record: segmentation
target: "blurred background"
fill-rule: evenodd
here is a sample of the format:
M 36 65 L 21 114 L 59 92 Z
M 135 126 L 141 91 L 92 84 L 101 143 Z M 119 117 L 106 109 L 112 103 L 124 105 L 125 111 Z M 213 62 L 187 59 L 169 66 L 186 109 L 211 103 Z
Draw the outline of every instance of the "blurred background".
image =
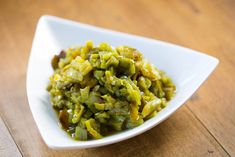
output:
M 134 156 L 138 157 L 143 156 L 218 156 L 235 156 L 235 61 L 235 0 L 196 0 L 83 0 L 0 0 L 0 53 L 1 61 L 0 80 L 2 84 L 0 94 L 0 156 L 81 156 L 85 157 L 92 156 Z M 147 132 L 136 137 L 113 145 L 97 148 L 77 150 L 64 150 L 58 151 L 50 149 L 44 144 L 33 119 L 28 104 L 25 87 L 27 63 L 36 26 L 40 17 L 45 14 L 57 16 L 109 29 L 143 36 L 174 43 L 197 50 L 216 57 L 220 60 L 220 64 L 211 76 L 188 102 L 168 119 L 159 125 Z

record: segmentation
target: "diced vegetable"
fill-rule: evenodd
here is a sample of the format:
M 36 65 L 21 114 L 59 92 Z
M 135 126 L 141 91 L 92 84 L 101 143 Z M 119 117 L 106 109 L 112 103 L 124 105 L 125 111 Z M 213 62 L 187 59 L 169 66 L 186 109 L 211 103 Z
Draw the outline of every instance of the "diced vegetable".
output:
M 72 121 L 72 123 L 78 123 L 84 111 L 84 106 L 83 106 L 79 104 L 78 103 L 75 107 L 73 116 Z
M 111 133 L 133 128 L 142 124 L 147 120 L 153 117 L 164 108 L 174 95 L 176 88 L 171 79 L 163 72 L 159 70 L 143 58 L 142 54 L 134 48 L 126 46 L 121 46 L 114 48 L 106 43 L 102 43 L 98 46 L 94 46 L 92 41 L 88 41 L 84 46 L 73 47 L 66 50 L 62 50 L 59 55 L 54 56 L 51 63 L 55 73 L 50 78 L 50 82 L 47 89 L 50 94 L 53 107 L 58 113 L 59 119 L 61 125 L 73 139 L 81 141 L 93 139 L 99 139 Z
M 88 139 L 87 130 L 79 126 L 77 126 L 75 132 L 75 139 L 78 140 L 83 141 Z
M 100 127 L 98 123 L 93 119 L 88 119 L 90 120 L 85 121 L 85 125 L 88 131 L 93 137 L 93 138 L 98 139 L 102 138 L 102 134 L 101 136 L 99 132 L 99 127 Z
M 67 129 L 69 126 L 69 116 L 68 112 L 64 109 L 62 110 L 60 110 L 59 115 L 59 119 L 62 126 L 62 127 Z
M 161 99 L 157 98 L 147 103 L 144 107 L 141 114 L 142 114 L 143 117 L 145 117 L 149 115 L 157 109 L 157 107 L 161 105 Z

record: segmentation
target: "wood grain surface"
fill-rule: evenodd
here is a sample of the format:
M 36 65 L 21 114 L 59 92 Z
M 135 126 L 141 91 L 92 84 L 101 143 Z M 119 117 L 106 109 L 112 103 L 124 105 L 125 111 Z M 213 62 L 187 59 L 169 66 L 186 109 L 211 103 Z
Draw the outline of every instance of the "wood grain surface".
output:
M 12 138 L 5 125 L 3 121 L 0 116 L 0 134 L 1 132 L 0 137 L 0 156 L 8 156 L 21 157 L 22 155 L 21 156 L 20 152 L 17 147 Z
M 25 156 L 29 157 L 38 156 L 64 156 L 103 157 L 118 156 L 122 157 L 129 156 L 139 157 L 144 156 L 154 157 L 161 156 L 235 156 L 235 19 L 235 0 L 216 0 L 212 1 L 206 0 L 115 0 L 49 0 L 0 0 L 0 53 L 1 61 L 0 80 L 2 84 L 0 92 L 0 156 Z M 115 144 L 98 148 L 75 150 L 53 150 L 48 148 L 42 140 L 31 114 L 28 104 L 25 87 L 27 63 L 37 22 L 40 16 L 45 14 L 53 15 L 119 31 L 140 35 L 170 42 L 185 46 L 205 53 L 216 57 L 220 60 L 220 64 L 209 78 L 186 104 L 168 119 L 152 129 L 138 136 L 122 142 Z

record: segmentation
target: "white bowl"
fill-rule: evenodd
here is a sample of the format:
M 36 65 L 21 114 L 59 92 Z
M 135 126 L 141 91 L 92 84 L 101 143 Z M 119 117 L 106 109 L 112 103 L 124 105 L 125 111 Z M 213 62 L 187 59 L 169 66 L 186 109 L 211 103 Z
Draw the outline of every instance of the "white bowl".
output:
M 27 83 L 27 92 L 29 104 L 35 121 L 42 137 L 47 145 L 52 148 L 58 149 L 75 148 L 83 148 L 96 147 L 118 142 L 135 136 L 148 130 L 155 126 L 164 120 L 177 110 L 192 95 L 207 78 L 215 68 L 218 63 L 216 58 L 203 54 L 193 50 L 164 42 L 146 38 L 105 29 L 50 16 L 42 16 L 39 21 L 37 27 L 28 64 Z M 140 126 L 99 140 L 83 141 L 75 141 L 70 138 L 65 131 L 60 128 L 58 124 L 58 119 L 50 104 L 49 95 L 46 89 L 46 87 L 49 81 L 49 77 L 53 72 L 51 65 L 51 60 L 54 54 L 73 45 L 83 44 L 88 40 L 93 40 L 94 44 L 99 44 L 101 42 L 107 42 L 113 46 L 126 45 L 136 48 L 142 52 L 146 58 L 160 69 L 164 71 L 172 78 L 174 83 L 176 84 L 177 90 L 175 97 L 171 100 L 167 107 L 162 110 L 157 116 L 147 121 Z

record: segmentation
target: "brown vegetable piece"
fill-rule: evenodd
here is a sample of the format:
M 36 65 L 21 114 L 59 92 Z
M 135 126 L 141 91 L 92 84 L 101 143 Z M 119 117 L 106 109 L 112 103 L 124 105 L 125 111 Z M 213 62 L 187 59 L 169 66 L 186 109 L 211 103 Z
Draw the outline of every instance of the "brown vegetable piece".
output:
M 59 57 L 56 55 L 54 55 L 53 60 L 52 58 L 51 64 L 54 70 L 58 68 Z
M 65 58 L 66 57 L 66 53 L 63 49 L 58 56 L 60 58 L 58 59 Z
M 63 128 L 67 130 L 69 127 L 69 123 L 68 122 L 69 116 L 68 112 L 64 109 L 65 110 L 61 110 L 59 113 L 59 120 Z
M 54 55 L 53 60 L 52 58 L 51 64 L 54 70 L 58 68 L 58 64 L 60 59 L 63 58 L 67 57 L 66 56 L 66 52 L 62 50 L 59 55 Z

